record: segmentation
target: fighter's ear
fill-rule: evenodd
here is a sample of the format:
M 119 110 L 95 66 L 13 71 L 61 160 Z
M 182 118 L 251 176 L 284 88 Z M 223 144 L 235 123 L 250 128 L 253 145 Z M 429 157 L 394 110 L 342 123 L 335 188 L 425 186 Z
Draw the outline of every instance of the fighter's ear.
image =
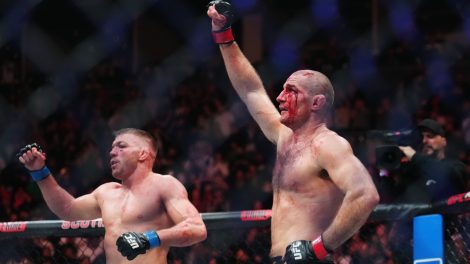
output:
M 144 161 L 150 157 L 150 152 L 148 150 L 144 149 L 142 149 L 141 151 L 140 149 L 139 156 L 139 161 Z
M 317 111 L 323 108 L 326 103 L 326 97 L 322 94 L 317 94 L 312 97 L 312 102 L 311 107 L 312 111 Z

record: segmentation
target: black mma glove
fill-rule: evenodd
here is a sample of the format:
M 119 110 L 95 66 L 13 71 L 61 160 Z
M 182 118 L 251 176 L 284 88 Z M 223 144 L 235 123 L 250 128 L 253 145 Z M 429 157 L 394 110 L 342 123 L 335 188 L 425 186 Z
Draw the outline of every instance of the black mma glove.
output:
M 47 166 L 44 165 L 41 169 L 35 170 L 28 170 L 33 180 L 37 182 L 42 180 L 51 175 L 51 173 Z M 38 152 L 44 153 L 41 147 L 36 143 L 32 143 L 27 145 L 19 150 L 19 151 L 16 155 L 17 160 L 27 152 L 33 150 L 31 149 L 36 148 Z
M 28 151 L 31 150 L 32 150 L 33 147 L 37 149 L 39 152 L 43 152 L 42 148 L 36 143 L 31 143 L 33 144 L 29 144 L 24 147 L 20 149 L 16 155 L 16 158 L 18 158 Z
M 213 5 L 217 12 L 222 15 L 226 18 L 226 22 L 220 30 L 214 31 L 212 32 L 213 38 L 215 43 L 220 44 L 224 44 L 233 43 L 234 39 L 231 27 L 234 19 L 234 12 L 232 7 L 230 3 L 222 0 L 214 0 L 209 3 L 208 6 Z
M 160 240 L 158 234 L 154 231 L 149 231 L 144 233 L 130 232 L 123 233 L 117 240 L 116 243 L 118 250 L 122 255 L 122 256 L 127 257 L 128 260 L 132 260 L 137 257 L 137 255 L 146 253 L 146 251 L 152 248 L 160 246 Z
M 324 246 L 322 241 L 321 236 L 313 241 L 299 240 L 294 242 L 287 246 L 285 255 L 284 256 L 284 262 L 287 264 L 300 264 L 321 263 L 327 258 L 329 254 L 328 250 Z

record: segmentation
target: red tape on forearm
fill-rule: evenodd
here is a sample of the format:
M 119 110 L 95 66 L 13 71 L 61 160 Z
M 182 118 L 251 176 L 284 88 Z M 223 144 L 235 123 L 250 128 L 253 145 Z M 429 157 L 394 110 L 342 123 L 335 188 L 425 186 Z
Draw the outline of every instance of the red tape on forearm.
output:
M 319 260 L 323 260 L 327 258 L 329 254 L 328 250 L 325 247 L 323 243 L 322 238 L 320 235 L 318 238 L 313 241 L 312 240 L 312 245 L 313 251 L 316 256 Z
M 213 31 L 212 34 L 213 38 L 215 43 L 220 44 L 226 44 L 230 43 L 234 41 L 234 39 L 231 27 L 230 27 L 225 30 L 221 31 Z

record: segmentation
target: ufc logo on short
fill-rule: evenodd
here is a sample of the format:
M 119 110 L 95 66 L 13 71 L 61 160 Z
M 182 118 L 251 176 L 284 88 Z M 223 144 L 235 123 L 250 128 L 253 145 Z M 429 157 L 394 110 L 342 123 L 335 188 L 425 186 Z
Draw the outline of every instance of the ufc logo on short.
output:
M 130 234 L 126 234 L 125 236 L 124 234 L 124 237 L 132 248 L 135 249 L 139 247 L 139 246 L 134 237 Z
M 301 260 L 302 258 L 301 250 L 298 248 L 301 244 L 301 242 L 299 241 L 294 243 L 293 242 L 291 250 L 294 256 L 295 260 Z

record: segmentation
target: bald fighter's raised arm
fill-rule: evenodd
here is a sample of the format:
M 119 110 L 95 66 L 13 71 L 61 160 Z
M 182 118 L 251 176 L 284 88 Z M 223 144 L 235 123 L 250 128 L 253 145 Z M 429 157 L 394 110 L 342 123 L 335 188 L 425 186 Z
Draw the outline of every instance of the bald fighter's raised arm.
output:
M 233 17 L 233 12 L 229 3 L 222 1 L 212 1 L 207 12 L 208 16 L 212 19 L 212 27 L 214 38 L 220 48 L 228 75 L 234 88 L 247 107 L 251 114 L 258 124 L 267 138 L 273 143 L 277 143 L 279 135 L 279 131 L 282 125 L 279 121 L 280 115 L 278 111 L 270 99 L 259 76 L 251 64 L 242 52 L 237 44 L 231 35 L 231 19 L 226 19 Z M 222 35 L 222 37 L 216 37 Z

